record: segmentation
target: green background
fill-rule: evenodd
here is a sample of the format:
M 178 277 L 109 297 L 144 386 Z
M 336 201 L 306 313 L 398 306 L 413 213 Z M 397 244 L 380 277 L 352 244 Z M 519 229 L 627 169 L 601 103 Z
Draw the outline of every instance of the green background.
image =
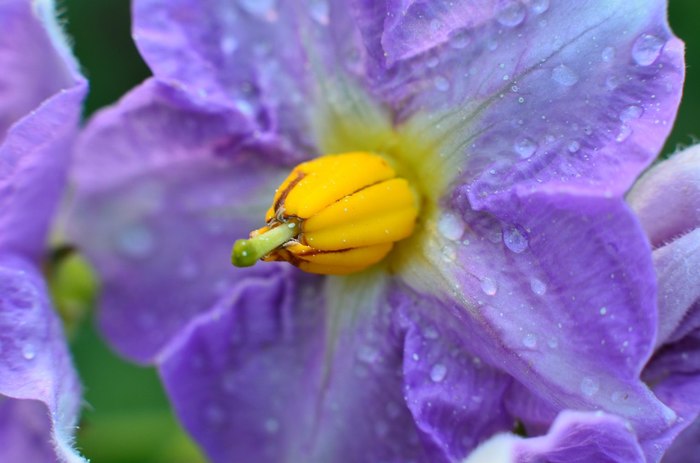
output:
M 77 438 L 79 448 L 96 463 L 193 463 L 204 461 L 197 449 L 185 436 L 171 412 L 156 373 L 151 368 L 140 368 L 120 360 L 104 345 L 95 332 L 92 319 L 89 315 L 75 328 L 71 341 L 76 363 L 85 387 L 86 406 Z M 130 37 L 129 0 L 67 0 L 61 3 L 62 18 L 66 20 L 69 35 L 73 38 L 75 51 L 91 84 L 86 111 L 88 115 L 103 106 L 110 104 L 150 74 L 137 52 Z M 675 127 L 663 151 L 664 157 L 693 142 L 700 129 L 700 29 L 697 25 L 700 19 L 700 2 L 696 0 L 670 0 L 670 22 L 676 34 L 687 43 L 687 78 L 684 97 Z

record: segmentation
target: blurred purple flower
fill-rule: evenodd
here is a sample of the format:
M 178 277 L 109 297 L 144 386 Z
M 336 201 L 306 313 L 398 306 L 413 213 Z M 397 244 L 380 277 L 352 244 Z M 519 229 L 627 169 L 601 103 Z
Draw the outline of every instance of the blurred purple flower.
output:
M 53 310 L 40 267 L 45 251 L 48 226 L 64 187 L 68 169 L 70 148 L 78 126 L 82 104 L 87 88 L 57 24 L 52 1 L 7 0 L 0 3 L 0 162 L 0 441 L 0 461 L 11 463 L 37 461 L 84 462 L 71 445 L 81 403 L 80 386 L 69 356 L 60 321 Z
M 103 276 L 101 328 L 120 352 L 138 362 L 156 364 L 179 416 L 213 461 L 459 461 L 483 441 L 522 422 L 529 436 L 544 433 L 562 411 L 549 436 L 527 451 L 544 457 L 566 443 L 566 431 L 572 425 L 594 440 L 604 427 L 627 448 L 620 456 L 657 461 L 673 437 L 677 414 L 655 396 L 639 376 L 653 352 L 657 327 L 656 280 L 649 241 L 623 197 L 639 173 L 655 158 L 674 120 L 683 78 L 683 46 L 668 30 L 664 1 L 573 2 L 537 0 L 425 2 L 310 0 L 306 1 L 136 0 L 134 38 L 156 76 L 95 117 L 80 140 L 75 174 L 78 190 L 73 236 Z M 424 204 L 416 233 L 374 269 L 345 277 L 313 277 L 283 264 L 265 264 L 246 269 L 229 268 L 231 242 L 259 227 L 277 184 L 295 163 L 314 155 L 357 150 L 388 152 L 415 173 Z

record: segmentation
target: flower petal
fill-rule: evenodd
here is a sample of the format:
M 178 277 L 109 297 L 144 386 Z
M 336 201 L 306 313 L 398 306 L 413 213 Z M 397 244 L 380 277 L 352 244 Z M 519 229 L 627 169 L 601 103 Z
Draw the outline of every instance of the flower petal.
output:
M 471 210 L 463 192 L 454 194 L 455 209 L 446 213 L 435 223 L 426 224 L 425 246 L 418 259 L 407 260 L 399 269 L 409 285 L 435 298 L 435 302 L 461 319 L 464 342 L 472 352 L 511 374 L 533 392 L 558 408 L 601 409 L 624 417 L 634 423 L 637 433 L 645 441 L 668 427 L 675 415 L 655 398 L 639 378 L 640 371 L 652 352 L 656 327 L 655 280 L 648 243 L 633 215 L 620 199 L 565 194 L 557 190 L 547 193 L 521 193 L 491 212 Z
M 546 436 L 524 439 L 511 435 L 500 435 L 485 443 L 466 459 L 463 463 L 525 463 L 537 461 L 546 461 L 550 463 L 581 463 L 585 462 L 642 463 L 646 461 L 637 442 L 634 434 L 626 425 L 624 421 L 614 416 L 601 413 L 588 413 L 565 411 L 559 415 Z
M 247 279 L 240 281 L 216 308 L 198 318 L 169 349 L 160 368 L 167 390 L 182 421 L 215 462 L 238 461 L 307 461 L 311 462 L 405 460 L 412 457 L 426 462 L 410 414 L 401 400 L 401 340 L 388 329 L 386 319 L 376 317 L 375 307 L 367 308 L 373 313 L 336 313 L 337 319 L 323 310 L 324 279 L 301 276 L 297 270 L 288 268 L 265 279 Z M 363 298 L 358 295 L 355 302 L 363 303 Z
M 52 4 L 46 1 L 7 0 L 0 4 L 0 28 L 3 32 L 0 42 L 0 69 L 4 69 L 0 77 L 0 143 L 3 139 L 11 125 L 34 110 L 45 100 L 62 90 L 74 86 L 78 77 L 75 62 L 65 48 L 65 41 L 56 35 L 58 31 L 54 24 Z
M 628 202 L 638 215 L 654 247 L 657 248 L 695 229 L 700 227 L 700 144 L 672 156 L 671 158 L 660 162 L 647 171 L 635 184 L 627 196 Z
M 311 461 L 394 461 L 445 462 L 460 458 L 493 431 L 508 429 L 511 422 L 503 416 L 482 413 L 498 399 L 497 390 L 503 390 L 510 379 L 453 351 L 449 327 L 438 332 L 430 320 L 410 312 L 412 298 L 398 286 L 387 292 L 386 281 L 380 272 L 341 278 L 316 278 L 287 267 L 272 276 L 242 279 L 211 311 L 196 318 L 166 350 L 159 368 L 167 389 L 181 420 L 214 461 Z M 445 372 L 430 370 L 434 362 L 440 362 Z
M 344 1 L 308 0 L 300 2 L 208 0 L 204 2 L 189 0 L 137 0 L 134 5 L 134 36 L 139 49 L 157 77 L 178 83 L 206 97 L 218 100 L 251 119 L 262 138 L 268 138 L 297 160 L 316 153 L 316 149 L 309 111 L 310 101 L 326 98 L 319 91 L 319 74 L 334 74 L 360 67 L 364 51 Z
M 12 429 L 0 425 L 0 433 L 18 433 L 22 435 L 30 430 L 35 437 L 38 433 L 46 442 L 52 441 L 55 458 L 63 462 L 81 462 L 85 461 L 71 448 L 71 438 L 75 428 L 80 407 L 80 387 L 71 362 L 60 323 L 51 306 L 43 280 L 37 269 L 25 260 L 9 254 L 1 254 L 0 259 L 0 342 L 3 355 L 0 364 L 0 395 L 10 398 L 1 403 L 2 415 L 10 414 L 17 418 L 18 427 Z M 38 413 L 36 406 L 24 402 L 42 402 L 43 415 Z M 3 450 L 20 452 L 20 442 L 15 442 L 19 446 L 12 450 L 8 447 Z M 28 461 L 26 454 L 21 461 Z
M 653 253 L 659 288 L 659 328 L 657 340 L 657 345 L 661 345 L 681 338 L 691 331 L 697 329 L 700 324 L 700 314 L 697 307 L 700 302 L 700 227 L 693 231 L 657 249 Z M 669 201 L 667 208 L 672 208 L 674 203 Z
M 396 48 L 400 56 L 411 56 L 427 45 L 453 36 L 412 58 L 372 70 L 373 91 L 397 112 L 395 118 L 434 138 L 436 153 L 442 153 L 443 172 L 463 183 L 473 183 L 475 206 L 493 194 L 516 187 L 536 188 L 542 183 L 568 184 L 592 191 L 605 190 L 618 195 L 627 190 L 639 172 L 655 158 L 671 128 L 680 97 L 684 73 L 682 43 L 672 36 L 665 20 L 666 2 L 657 0 L 613 1 L 603 4 L 584 2 L 507 0 L 502 2 L 450 2 L 449 8 L 439 2 L 388 2 L 382 38 L 384 51 Z M 406 39 L 418 22 L 436 29 L 414 45 L 407 45 Z
M 77 246 L 84 250 L 103 278 L 101 324 L 107 336 L 123 354 L 142 362 L 151 361 L 165 344 L 196 315 L 209 307 L 237 280 L 247 275 L 269 273 L 276 265 L 257 266 L 250 269 L 234 269 L 229 261 L 232 243 L 261 225 L 275 189 L 285 174 L 285 169 L 244 148 L 250 128 L 241 118 L 233 118 L 227 109 L 194 101 L 184 92 L 151 80 L 130 94 L 117 106 L 100 113 L 85 130 L 77 148 L 75 177 L 77 181 L 76 206 L 71 222 L 70 234 Z
M 49 223 L 64 188 L 71 143 L 78 126 L 82 102 L 87 90 L 86 81 L 77 73 L 75 64 L 59 34 L 51 6 L 43 1 L 33 3 L 13 0 L 0 4 L 0 25 L 4 31 L 0 40 L 0 66 L 3 70 L 0 80 L 0 211 L 0 249 L 17 252 L 36 260 L 42 254 Z M 27 53 L 28 46 L 33 53 Z
M 408 288 L 399 285 L 392 294 L 391 305 L 399 308 L 399 324 L 405 332 L 403 359 L 403 370 L 405 397 L 418 427 L 426 436 L 426 440 L 442 450 L 452 462 L 462 458 L 481 442 L 496 433 L 511 430 L 513 426 L 513 417 L 504 409 L 504 396 L 513 379 L 483 363 L 481 358 L 469 354 L 462 341 L 461 324 L 447 312 L 438 310 Z

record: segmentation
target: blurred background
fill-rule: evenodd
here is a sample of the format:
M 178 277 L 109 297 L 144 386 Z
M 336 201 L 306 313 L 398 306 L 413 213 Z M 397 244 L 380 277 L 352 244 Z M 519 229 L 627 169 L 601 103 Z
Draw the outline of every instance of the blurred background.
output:
M 72 350 L 84 385 L 86 406 L 76 444 L 94 463 L 196 463 L 205 461 L 200 452 L 184 433 L 171 412 L 156 373 L 152 368 L 141 368 L 127 363 L 115 356 L 96 334 L 92 313 L 86 317 L 74 316 L 71 331 Z M 75 51 L 91 84 L 91 91 L 87 100 L 86 117 L 101 107 L 112 103 L 148 76 L 150 72 L 137 53 L 130 36 L 130 0 L 59 0 L 69 35 L 73 38 Z M 675 127 L 662 153 L 665 157 L 695 141 L 700 134 L 700 30 L 697 25 L 700 14 L 700 2 L 696 0 L 670 0 L 670 22 L 676 34 L 686 42 L 687 74 L 684 97 Z M 56 294 L 57 298 L 70 299 L 89 289 L 64 284 L 59 285 L 66 294 Z M 71 261 L 66 261 L 63 275 L 81 271 L 78 264 L 71 270 Z M 62 314 L 70 321 L 71 315 Z M 77 314 L 82 308 L 75 308 Z

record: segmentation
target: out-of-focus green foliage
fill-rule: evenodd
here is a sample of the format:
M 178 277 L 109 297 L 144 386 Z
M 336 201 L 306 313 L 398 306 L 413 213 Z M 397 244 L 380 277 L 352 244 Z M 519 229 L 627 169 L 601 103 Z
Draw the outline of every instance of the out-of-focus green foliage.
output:
M 85 388 L 85 400 L 87 404 L 77 438 L 80 449 L 96 463 L 197 463 L 205 461 L 197 449 L 186 436 L 173 416 L 155 371 L 151 368 L 140 368 L 123 361 L 110 351 L 96 333 L 89 303 L 93 296 L 94 283 L 84 265 L 77 257 L 69 256 L 67 260 L 58 263 L 52 276 L 53 291 L 69 330 L 74 334 L 72 344 L 75 360 Z M 77 55 L 90 82 L 91 91 L 87 101 L 86 116 L 115 101 L 131 88 L 148 77 L 149 71 L 136 51 L 130 36 L 129 0 L 64 0 L 62 4 L 63 17 L 74 42 Z M 696 27 L 700 16 L 700 3 L 696 0 L 670 0 L 670 20 L 675 33 L 686 42 L 688 70 L 685 93 L 676 125 L 663 152 L 666 157 L 681 147 L 692 144 L 700 134 L 700 28 Z

